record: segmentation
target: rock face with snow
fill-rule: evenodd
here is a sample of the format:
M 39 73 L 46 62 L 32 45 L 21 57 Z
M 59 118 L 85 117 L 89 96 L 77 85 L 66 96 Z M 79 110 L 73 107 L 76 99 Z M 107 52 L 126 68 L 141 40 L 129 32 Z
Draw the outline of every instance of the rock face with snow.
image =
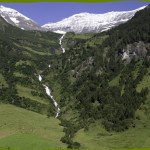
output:
M 145 8 L 145 6 L 138 9 L 130 11 L 111 12 L 110 12 L 103 14 L 96 14 L 84 13 L 76 14 L 68 18 L 67 18 L 55 23 L 48 23 L 42 26 L 44 28 L 47 30 L 51 31 L 55 31 L 59 30 L 67 32 L 85 33 L 90 32 L 100 32 L 108 30 L 120 24 L 124 23 L 133 17 L 136 12 L 140 10 Z
M 42 28 L 35 22 L 31 19 L 25 16 L 17 11 L 13 9 L 2 6 L 0 6 L 0 13 L 1 17 L 5 19 L 8 23 L 14 25 L 12 26 L 16 26 L 24 30 L 42 30 Z

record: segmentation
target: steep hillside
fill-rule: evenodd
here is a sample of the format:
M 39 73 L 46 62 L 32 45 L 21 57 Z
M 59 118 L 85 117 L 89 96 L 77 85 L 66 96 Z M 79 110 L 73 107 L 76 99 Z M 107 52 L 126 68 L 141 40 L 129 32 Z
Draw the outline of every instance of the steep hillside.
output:
M 13 9 L 2 6 L 0 6 L 0 15 L 3 19 L 14 26 L 16 26 L 22 29 L 23 30 L 43 30 L 38 24 L 31 19 L 25 16 L 17 11 Z
M 0 28 L 1 32 L 0 43 L 0 90 L 0 98 L 2 103 L 9 103 L 52 117 L 56 116 L 56 109 L 53 103 L 54 97 L 58 102 L 57 111 L 60 107 L 60 112 L 58 116 L 64 129 L 64 134 L 61 138 L 61 142 L 66 143 L 68 148 L 94 148 L 96 147 L 109 149 L 113 148 L 140 147 L 149 147 L 149 125 L 150 127 L 149 116 L 150 109 L 149 102 L 149 81 L 150 59 L 150 10 L 150 6 L 147 6 L 146 8 L 136 13 L 134 17 L 126 23 L 106 32 L 95 34 L 76 34 L 72 32 L 63 35 L 49 32 L 44 33 L 37 31 L 24 31 L 10 25 L 0 18 Z M 45 87 L 49 87 L 52 91 L 45 91 Z M 61 48 L 65 49 L 63 54 Z
M 66 49 L 65 53 L 52 59 L 52 64 L 54 67 L 52 72 L 46 71 L 45 74 L 47 80 L 50 79 L 49 83 L 54 91 L 54 93 L 60 102 L 62 117 L 62 122 L 66 127 L 66 135 L 62 139 L 63 142 L 68 143 L 69 147 L 79 146 L 88 147 L 88 145 L 83 145 L 91 139 L 82 138 L 88 134 L 88 130 L 92 131 L 91 125 L 98 121 L 100 125 L 105 131 L 107 133 L 111 135 L 111 132 L 118 132 L 125 131 L 120 136 L 116 133 L 111 137 L 114 141 L 115 136 L 120 137 L 131 132 L 131 134 L 136 134 L 140 127 L 140 125 L 147 130 L 149 126 L 149 121 L 143 120 L 141 119 L 143 112 L 146 117 L 145 110 L 148 107 L 147 103 L 149 90 L 145 83 L 141 90 L 137 90 L 140 83 L 144 81 L 150 66 L 149 58 L 150 46 L 149 44 L 150 40 L 149 20 L 150 8 L 148 7 L 136 13 L 134 17 L 130 21 L 111 30 L 110 31 L 97 34 L 89 34 L 85 36 L 81 34 L 69 33 L 65 34 L 63 41 L 63 45 Z M 150 146 L 141 141 L 141 145 L 136 144 L 129 147 L 143 147 Z M 109 147 L 120 147 L 120 145 L 116 145 L 116 141 Z M 122 141 L 122 147 L 126 147 L 125 141 Z M 81 139 L 84 139 L 85 141 L 80 140 L 80 129 L 82 131 Z M 73 139 L 80 143 L 75 143 L 72 145 Z M 88 135 L 95 140 L 97 139 L 90 134 Z M 146 139 L 150 135 L 145 135 Z M 144 109 L 140 108 L 144 105 Z M 77 138 L 73 138 L 76 134 Z M 132 138 L 133 141 L 137 139 Z M 94 126 L 93 130 L 96 130 Z M 127 140 L 131 140 L 129 137 Z M 139 139 L 139 141 L 143 139 Z
M 27 149 L 38 150 L 52 148 L 66 147 L 66 145 L 61 142 L 60 143 L 60 138 L 64 135 L 63 131 L 63 127 L 59 126 L 60 122 L 58 119 L 52 118 L 47 118 L 47 116 L 36 113 L 20 108 L 16 107 L 12 105 L 4 104 L 0 104 L 0 121 L 1 119 L 0 126 L 0 147 L 3 148 L 12 148 L 20 150 L 29 150 Z
M 10 103 L 25 108 L 38 112 L 46 114 L 50 113 L 52 115 L 55 111 L 52 101 L 48 97 L 45 92 L 44 88 L 38 79 L 39 74 L 41 74 L 44 69 L 47 69 L 50 63 L 50 58 L 52 54 L 61 53 L 61 50 L 59 45 L 59 41 L 60 35 L 55 33 L 47 32 L 47 33 L 35 31 L 24 31 L 5 22 L 4 19 L 0 18 L 0 28 L 1 32 L 0 43 L 0 58 L 1 62 L 0 65 L 0 69 L 1 85 L 0 83 L 1 92 L 0 96 L 2 101 L 6 103 Z

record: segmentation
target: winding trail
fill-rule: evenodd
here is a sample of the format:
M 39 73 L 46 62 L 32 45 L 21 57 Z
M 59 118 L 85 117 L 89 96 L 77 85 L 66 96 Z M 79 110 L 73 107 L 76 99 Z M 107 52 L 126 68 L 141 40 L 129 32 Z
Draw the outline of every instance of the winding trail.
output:
M 49 88 L 49 87 L 44 84 L 42 84 L 45 89 L 46 93 L 53 101 L 55 108 L 57 109 L 55 118 L 57 118 L 59 116 L 60 112 L 60 108 L 58 107 L 58 103 L 57 102 L 54 98 L 50 89 Z M 38 76 L 38 77 L 38 78 L 41 83 L 42 79 L 41 75 Z

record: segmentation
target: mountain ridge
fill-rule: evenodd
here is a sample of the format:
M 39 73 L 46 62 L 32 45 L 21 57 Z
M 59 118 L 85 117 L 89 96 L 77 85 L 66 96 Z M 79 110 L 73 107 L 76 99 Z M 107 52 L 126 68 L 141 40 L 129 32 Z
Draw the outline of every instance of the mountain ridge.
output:
M 48 23 L 42 26 L 44 28 L 50 31 L 61 30 L 65 32 L 74 32 L 79 33 L 98 32 L 102 32 L 111 29 L 111 28 L 123 23 L 124 23 L 132 18 L 136 12 L 140 10 L 145 8 L 147 6 L 144 6 L 137 9 L 129 11 L 113 11 L 105 13 L 99 14 L 90 13 L 86 12 L 81 13 L 72 15 L 72 16 L 65 18 L 60 21 L 53 23 Z
M 5 19 L 5 21 L 14 26 L 16 26 L 22 29 L 23 30 L 42 30 L 42 29 L 35 21 L 31 19 L 19 12 L 14 9 L 6 7 L 5 7 L 1 5 L 0 8 L 0 16 Z
M 41 26 L 36 22 L 32 19 L 31 19 L 19 12 L 14 9 L 5 7 L 1 5 L 0 8 L 0 14 L 8 23 L 18 27 L 22 29 L 23 30 L 31 30 L 50 31 L 54 32 L 56 31 L 69 32 L 82 33 L 97 32 L 95 33 L 106 31 L 118 25 L 126 22 L 132 18 L 136 12 L 145 8 L 147 6 L 143 6 L 134 10 L 126 11 L 113 11 L 105 13 L 99 14 L 92 13 L 86 12 L 81 13 L 72 15 L 72 16 L 65 18 L 57 22 L 50 22 Z

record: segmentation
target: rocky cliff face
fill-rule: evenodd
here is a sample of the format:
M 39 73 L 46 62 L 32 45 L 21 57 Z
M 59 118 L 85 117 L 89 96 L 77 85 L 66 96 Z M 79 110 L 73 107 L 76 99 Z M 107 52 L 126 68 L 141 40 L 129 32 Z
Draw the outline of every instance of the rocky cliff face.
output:
M 150 53 L 150 45 L 148 42 L 147 44 L 141 41 L 140 42 L 136 42 L 132 44 L 128 44 L 125 49 L 122 50 L 122 53 L 119 54 L 122 56 L 122 60 L 124 60 L 128 62 L 129 62 L 134 58 L 146 58 L 148 53 Z

